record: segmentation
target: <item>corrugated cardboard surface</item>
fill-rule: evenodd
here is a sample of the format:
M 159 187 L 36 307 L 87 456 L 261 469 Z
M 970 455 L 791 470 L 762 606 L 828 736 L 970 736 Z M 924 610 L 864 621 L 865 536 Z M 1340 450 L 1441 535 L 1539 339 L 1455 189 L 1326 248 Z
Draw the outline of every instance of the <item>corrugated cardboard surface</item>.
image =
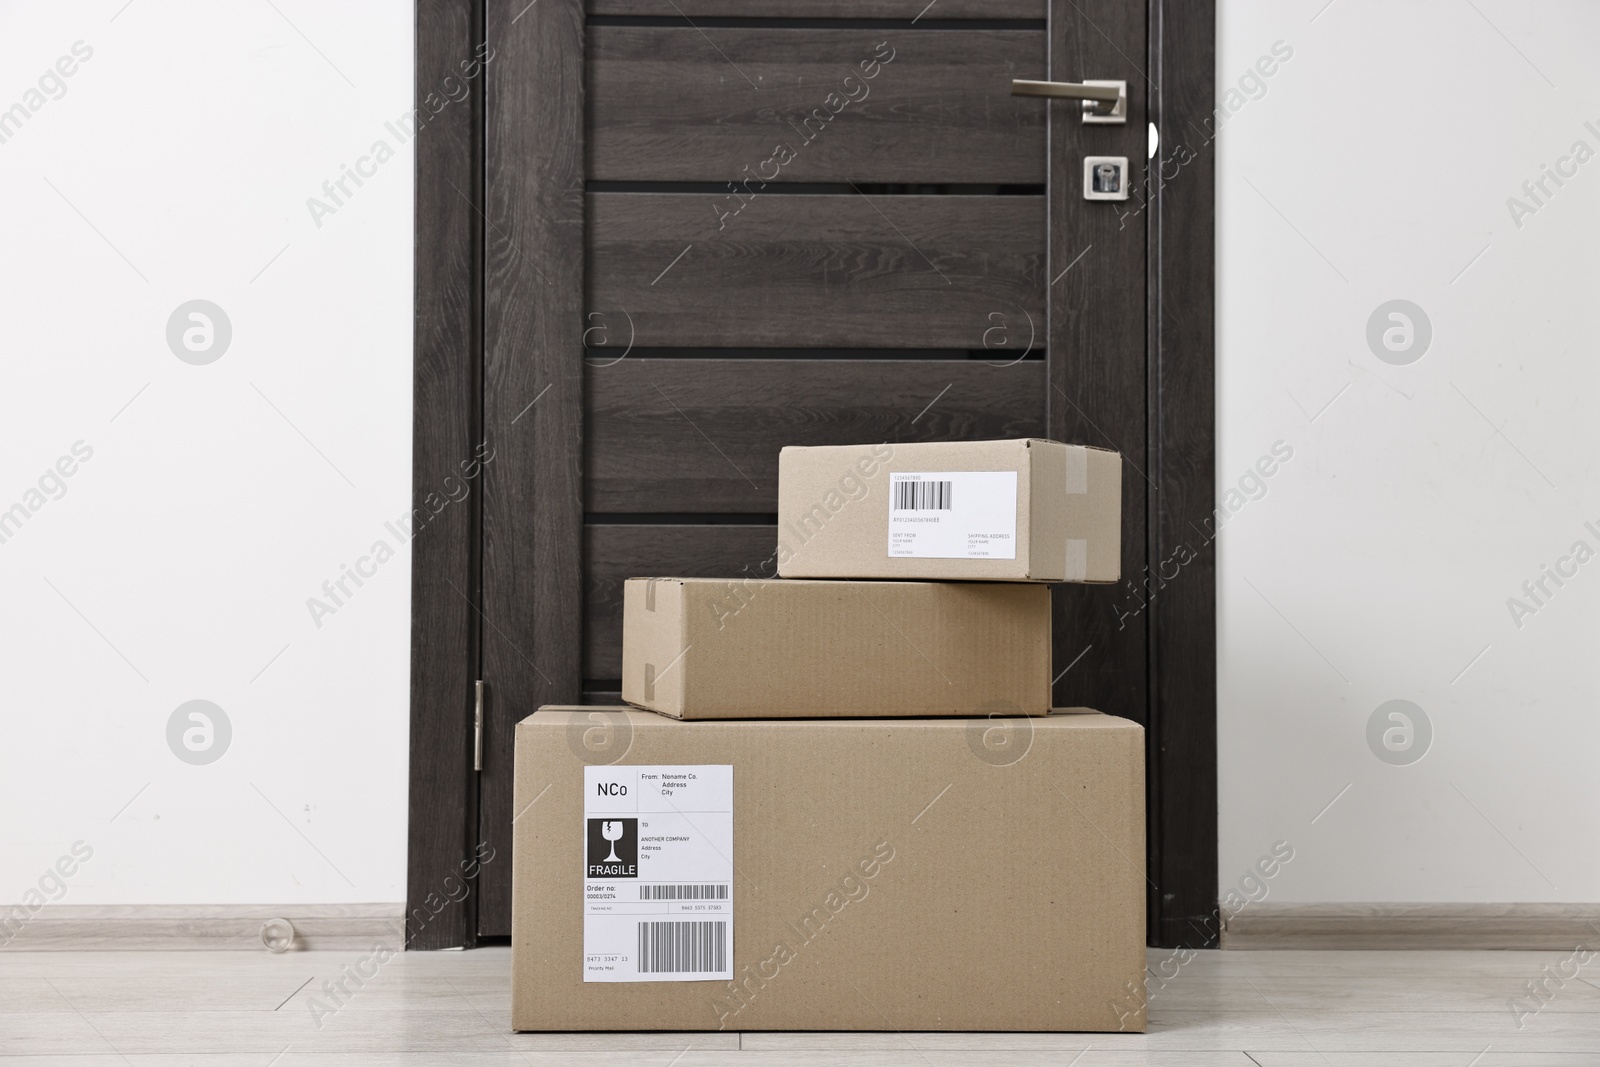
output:
M 624 592 L 623 697 L 632 704 L 686 719 L 927 716 L 1001 713 L 1044 715 L 1050 703 L 1051 610 L 1048 588 L 1020 583 L 878 582 L 630 578 Z
M 790 447 L 780 451 L 778 574 L 790 578 L 867 578 L 1109 583 L 1120 579 L 1121 457 L 1113 451 L 1036 439 L 997 441 Z M 1018 473 L 1016 559 L 891 558 L 887 548 L 891 473 L 929 471 L 1014 471 Z
M 1142 1030 L 1145 925 L 1143 738 L 1138 724 L 1078 708 L 1044 718 L 683 722 L 635 709 L 546 708 L 518 724 L 516 736 L 512 1026 L 519 1030 Z M 583 983 L 583 769 L 586 764 L 731 764 L 734 769 L 734 982 Z

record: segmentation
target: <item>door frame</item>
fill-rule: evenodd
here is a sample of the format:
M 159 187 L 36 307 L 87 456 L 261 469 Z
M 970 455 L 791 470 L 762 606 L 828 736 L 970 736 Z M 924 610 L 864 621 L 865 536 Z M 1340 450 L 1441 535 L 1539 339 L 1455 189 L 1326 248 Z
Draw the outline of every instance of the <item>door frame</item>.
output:
M 1145 560 L 1125 562 L 1125 589 L 1149 602 L 1136 614 L 1148 638 L 1147 812 L 1150 945 L 1162 947 L 1216 947 L 1220 941 L 1218 917 L 1214 472 L 1215 0 L 1148 0 L 1147 111 L 1160 137 L 1142 194 L 1146 231 L 1147 476 L 1157 490 L 1149 495 Z M 464 66 L 486 40 L 486 0 L 416 0 L 416 108 L 430 117 L 415 143 L 414 398 L 411 680 L 406 944 L 413 949 L 472 947 L 479 942 L 473 874 L 479 862 L 511 863 L 511 857 L 478 855 L 473 685 L 482 675 L 481 557 L 482 501 L 471 463 L 494 445 L 479 438 L 484 410 L 486 74 L 464 77 Z M 1158 573 L 1183 550 L 1182 581 Z M 450 502 L 436 511 L 426 503 L 443 496 Z M 451 486 L 469 487 L 458 500 Z

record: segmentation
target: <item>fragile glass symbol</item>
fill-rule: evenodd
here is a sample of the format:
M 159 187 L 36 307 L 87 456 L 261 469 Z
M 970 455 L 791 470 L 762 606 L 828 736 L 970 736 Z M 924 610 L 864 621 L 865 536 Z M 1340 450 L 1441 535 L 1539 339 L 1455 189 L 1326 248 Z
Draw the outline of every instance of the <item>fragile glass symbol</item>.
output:
M 602 838 L 611 843 L 609 854 L 604 862 L 619 863 L 621 859 L 616 855 L 615 842 L 622 838 L 624 830 L 623 824 L 619 821 L 603 821 L 602 826 Z

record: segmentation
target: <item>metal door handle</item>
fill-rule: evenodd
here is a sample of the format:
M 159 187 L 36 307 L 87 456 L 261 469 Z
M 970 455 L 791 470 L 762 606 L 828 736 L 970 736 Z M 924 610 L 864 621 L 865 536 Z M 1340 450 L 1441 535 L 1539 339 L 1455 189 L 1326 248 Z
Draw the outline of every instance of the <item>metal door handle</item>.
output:
M 1122 124 L 1126 122 L 1127 110 L 1126 80 L 1086 80 L 1082 83 L 1075 83 L 1013 79 L 1012 84 L 1012 95 L 1075 99 L 1083 101 L 1082 118 L 1085 124 L 1110 123 Z

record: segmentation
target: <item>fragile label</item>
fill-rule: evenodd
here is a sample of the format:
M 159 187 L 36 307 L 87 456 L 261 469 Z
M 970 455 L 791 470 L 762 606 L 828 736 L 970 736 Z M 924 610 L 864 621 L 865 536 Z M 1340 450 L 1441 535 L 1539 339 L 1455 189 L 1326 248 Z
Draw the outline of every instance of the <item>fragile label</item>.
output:
M 584 982 L 732 980 L 733 924 L 733 771 L 732 765 L 688 765 L 684 766 L 586 766 L 584 778 Z
M 888 530 L 888 553 L 889 557 L 1016 559 L 1017 471 L 950 472 L 891 473 Z

